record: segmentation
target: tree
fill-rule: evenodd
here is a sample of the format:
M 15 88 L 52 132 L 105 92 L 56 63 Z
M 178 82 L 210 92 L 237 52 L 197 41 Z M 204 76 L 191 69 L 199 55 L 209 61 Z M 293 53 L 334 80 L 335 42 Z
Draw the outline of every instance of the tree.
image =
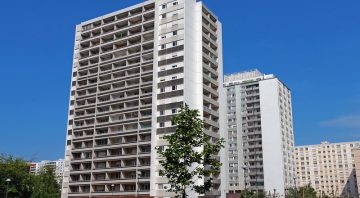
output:
M 300 187 L 301 188 L 294 188 L 288 189 L 287 193 L 286 198 L 316 198 L 318 197 L 315 189 L 309 184 L 308 185 Z
M 17 197 L 30 197 L 32 193 L 32 182 L 34 176 L 30 174 L 28 169 L 28 165 L 26 161 L 20 158 L 16 158 L 10 155 L 1 154 L 0 157 L 0 197 L 5 197 L 6 191 L 8 192 L 8 198 Z M 9 183 L 5 179 L 12 179 Z M 7 188 L 8 183 L 9 185 Z
M 212 189 L 213 183 L 213 176 L 219 174 L 221 165 L 222 165 L 216 156 L 223 146 L 224 142 L 222 138 L 214 143 L 211 142 L 209 137 L 203 132 L 203 121 L 199 118 L 199 114 L 198 110 L 191 110 L 187 104 L 181 108 L 179 112 L 171 121 L 177 126 L 175 132 L 169 135 L 163 137 L 169 144 L 166 150 L 160 147 L 156 148 L 160 156 L 165 159 L 159 163 L 163 166 L 163 170 L 159 172 L 161 176 L 166 176 L 171 184 L 171 188 L 167 191 L 176 193 L 176 198 L 187 198 L 187 190 L 192 190 L 200 194 L 204 194 Z M 204 184 L 196 184 L 196 180 L 204 180 Z
M 34 191 L 31 197 L 32 198 L 44 198 L 42 197 L 51 198 L 55 198 L 60 197 L 60 187 L 56 180 L 55 171 L 55 170 L 54 166 L 46 166 L 41 169 L 39 174 L 35 176 L 34 183 Z
M 257 190 L 259 191 L 254 190 L 250 190 L 249 189 L 241 191 L 240 195 L 238 196 L 241 198 L 263 198 L 267 197 L 264 191 L 262 190 Z
M 54 171 L 54 167 L 45 167 L 39 174 L 35 175 L 29 172 L 29 165 L 24 159 L 20 158 L 16 158 L 11 155 L 0 154 L 0 197 L 5 197 L 8 191 L 8 198 L 56 198 L 60 197 L 60 189 L 57 183 Z M 7 178 L 11 180 L 10 183 L 6 182 Z

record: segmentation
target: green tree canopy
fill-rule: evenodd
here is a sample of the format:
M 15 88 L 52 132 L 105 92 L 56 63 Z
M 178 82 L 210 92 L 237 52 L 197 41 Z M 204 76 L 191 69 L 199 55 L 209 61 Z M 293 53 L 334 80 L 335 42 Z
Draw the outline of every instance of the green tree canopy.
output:
M 60 187 L 56 180 L 55 171 L 55 167 L 53 166 L 45 166 L 45 167 L 41 169 L 39 174 L 35 177 L 34 182 L 34 191 L 31 197 L 32 198 L 45 198 L 43 197 L 50 198 L 55 198 L 60 197 Z
M 316 198 L 318 197 L 317 194 L 316 190 L 309 184 L 308 185 L 300 187 L 295 189 L 295 188 L 288 189 L 287 193 L 286 198 Z
M 5 197 L 7 192 L 9 198 L 56 198 L 60 197 L 60 188 L 56 180 L 54 169 L 55 167 L 47 166 L 42 169 L 39 174 L 35 175 L 29 172 L 29 163 L 23 159 L 14 157 L 10 155 L 0 154 L 0 197 Z M 5 181 L 8 179 L 12 180 L 9 182 Z
M 210 190 L 213 185 L 213 176 L 218 175 L 222 164 L 220 162 L 216 156 L 222 147 L 225 140 L 221 139 L 213 143 L 203 130 L 203 122 L 199 117 L 199 111 L 190 109 L 186 104 L 172 120 L 176 127 L 176 131 L 169 135 L 165 135 L 163 139 L 167 140 L 168 144 L 167 149 L 157 148 L 159 155 L 165 159 L 159 163 L 162 165 L 163 169 L 160 173 L 161 176 L 166 176 L 168 179 L 172 187 L 167 191 L 176 193 L 176 197 L 180 197 L 184 198 L 188 196 L 187 191 L 192 190 L 200 194 L 204 194 Z M 197 185 L 196 180 L 203 180 L 205 181 L 203 185 Z
M 30 197 L 32 193 L 33 188 L 32 187 L 32 183 L 34 176 L 29 173 L 29 167 L 26 161 L 20 158 L 16 158 L 10 155 L 1 154 L 0 157 L 0 197 L 5 197 L 6 193 L 6 190 L 8 190 L 8 197 Z M 11 180 L 10 182 L 6 182 L 7 178 Z M 8 187 L 7 189 L 7 185 L 9 185 Z

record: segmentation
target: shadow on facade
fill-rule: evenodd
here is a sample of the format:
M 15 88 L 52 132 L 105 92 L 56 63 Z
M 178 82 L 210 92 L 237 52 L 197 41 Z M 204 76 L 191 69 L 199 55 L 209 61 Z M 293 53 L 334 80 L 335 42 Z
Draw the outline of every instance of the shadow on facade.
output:
M 358 190 L 357 188 L 356 173 L 355 168 L 353 168 L 350 174 L 346 180 L 344 182 L 344 187 L 345 188 L 341 189 L 341 196 L 344 197 L 351 197 L 358 198 L 359 196 Z M 335 194 L 337 193 L 336 191 Z M 334 190 L 336 190 L 335 188 Z

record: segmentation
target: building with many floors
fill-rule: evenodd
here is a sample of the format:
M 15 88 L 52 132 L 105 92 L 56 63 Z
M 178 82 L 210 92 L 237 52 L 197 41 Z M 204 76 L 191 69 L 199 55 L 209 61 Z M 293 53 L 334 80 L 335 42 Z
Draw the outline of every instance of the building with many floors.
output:
M 294 186 L 295 169 L 294 148 L 294 138 L 292 114 L 291 93 L 288 87 L 272 74 L 264 74 L 257 70 L 254 70 L 225 75 L 224 80 L 224 85 L 226 89 L 227 107 L 228 157 L 228 189 L 230 193 L 235 193 L 245 189 L 256 190 L 263 190 L 268 194 L 270 191 L 273 195 L 275 189 L 279 195 L 284 195 L 287 188 Z
M 353 153 L 354 149 L 360 147 L 360 142 L 330 143 L 325 141 L 320 144 L 312 145 L 297 146 L 295 150 L 296 156 L 296 163 L 297 177 L 296 181 L 298 187 L 310 184 L 314 188 L 315 188 L 319 195 L 357 197 L 359 195 L 356 175 L 355 163 L 359 163 L 359 152 Z
M 170 187 L 165 178 L 159 176 L 161 158 L 156 153 L 155 147 L 167 145 L 161 136 L 174 132 L 175 128 L 171 120 L 181 106 L 185 103 L 192 108 L 197 108 L 204 123 L 204 131 L 215 141 L 219 139 L 224 129 L 225 119 L 220 111 L 225 105 L 225 100 L 221 100 L 223 79 L 222 62 L 222 37 L 221 24 L 216 16 L 201 2 L 194 0 L 150 0 L 81 23 L 76 26 L 75 41 L 71 83 L 65 154 L 65 168 L 62 192 L 62 197 L 100 197 L 113 195 L 130 197 L 139 196 L 169 197 L 174 195 L 165 191 Z M 225 175 L 223 171 L 214 177 L 215 184 L 208 196 L 219 197 L 224 191 L 224 182 L 221 182 Z M 223 150 L 219 158 L 223 161 L 225 154 Z M 199 184 L 205 180 L 197 180 Z M 190 197 L 198 197 L 192 193 Z

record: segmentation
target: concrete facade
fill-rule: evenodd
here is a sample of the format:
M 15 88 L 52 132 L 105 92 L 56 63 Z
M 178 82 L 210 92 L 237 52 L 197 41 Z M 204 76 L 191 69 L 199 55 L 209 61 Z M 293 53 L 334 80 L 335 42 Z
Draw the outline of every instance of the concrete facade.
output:
M 358 157 L 358 153 L 353 153 L 353 149 L 360 147 L 360 142 L 329 143 L 325 141 L 320 144 L 314 145 L 297 146 L 295 151 L 296 153 L 296 161 L 297 177 L 296 181 L 298 187 L 310 184 L 314 188 L 315 188 L 319 195 L 338 196 L 355 197 L 359 197 L 355 165 L 358 158 L 354 158 L 353 155 Z
M 221 99 L 222 83 L 222 61 L 221 24 L 213 13 L 201 2 L 194 0 L 150 0 L 79 24 L 76 29 L 74 54 L 65 157 L 66 162 L 62 193 L 62 197 L 79 197 L 124 196 L 129 197 L 142 196 L 169 197 L 173 195 L 165 191 L 169 186 L 166 179 L 159 176 L 160 166 L 155 147 L 166 147 L 166 142 L 162 139 L 163 135 L 174 132 L 175 128 L 171 121 L 180 106 L 186 103 L 192 108 L 198 109 L 204 122 L 205 132 L 215 141 L 219 139 L 225 126 L 221 123 L 220 106 L 226 103 Z M 214 175 L 215 186 L 207 195 L 220 198 L 222 191 L 221 179 L 225 174 Z M 225 160 L 224 155 L 220 155 L 221 161 Z M 195 193 L 190 197 L 197 197 Z
M 245 189 L 256 190 L 262 190 L 267 193 L 276 191 L 277 194 L 284 195 L 287 188 L 294 186 L 295 169 L 294 150 L 294 137 L 292 120 L 291 94 L 289 89 L 279 80 L 273 74 L 267 75 L 263 74 L 257 70 L 243 72 L 227 75 L 225 77 L 225 86 L 227 94 L 228 144 L 228 189 L 230 193 L 235 193 Z

